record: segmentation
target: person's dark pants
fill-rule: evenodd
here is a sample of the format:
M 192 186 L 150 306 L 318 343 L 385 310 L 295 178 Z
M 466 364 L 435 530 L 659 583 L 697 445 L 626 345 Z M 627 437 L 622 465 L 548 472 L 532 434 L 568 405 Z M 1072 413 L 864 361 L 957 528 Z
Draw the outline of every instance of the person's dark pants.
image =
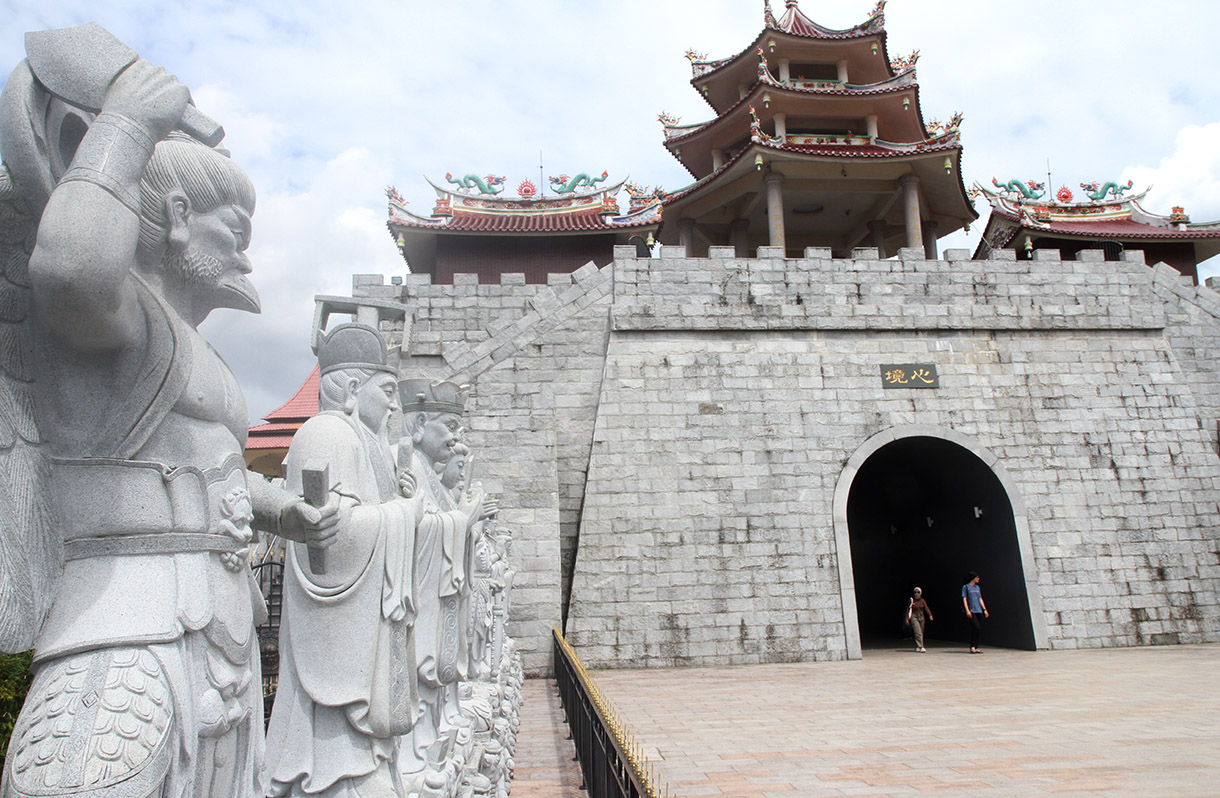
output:
M 971 625 L 970 640 L 970 645 L 973 650 L 979 647 L 983 617 L 982 613 L 970 613 L 969 620 Z

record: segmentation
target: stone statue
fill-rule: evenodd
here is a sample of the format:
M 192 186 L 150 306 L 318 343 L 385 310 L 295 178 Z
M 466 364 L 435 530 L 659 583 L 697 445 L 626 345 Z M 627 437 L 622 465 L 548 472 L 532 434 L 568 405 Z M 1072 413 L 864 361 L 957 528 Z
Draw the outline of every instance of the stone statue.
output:
M 280 681 L 268 731 L 268 796 L 405 796 L 395 761 L 396 738 L 411 731 L 417 712 L 413 579 L 418 500 L 403 497 L 385 425 L 397 406 L 397 374 L 386 362 L 385 344 L 375 328 L 349 323 L 336 328 L 318 344 L 321 413 L 308 420 L 295 435 L 286 459 L 285 474 L 289 491 L 303 492 L 308 468 L 327 467 L 330 489 L 340 497 L 338 533 L 317 571 L 304 546 L 290 543 L 285 559 L 284 604 L 280 638 Z M 410 475 L 405 475 L 406 494 L 414 494 Z
M 242 457 L 248 421 L 243 395 L 228 367 L 195 329 L 214 308 L 259 311 L 259 300 L 247 274 L 254 187 L 218 144 L 224 130 L 191 106 L 188 89 L 95 25 L 27 35 L 27 59 L 11 75 L 0 98 L 0 253 L 4 277 L 0 284 L 0 474 L 0 646 L 9 651 L 35 647 L 34 682 L 11 739 L 1 791 L 8 796 L 261 796 L 262 724 L 259 655 L 254 625 L 265 611 L 246 560 L 254 525 L 323 548 L 333 541 L 334 507 L 318 509 L 246 472 Z
M 404 779 L 417 779 L 422 770 L 440 768 L 448 753 L 442 750 L 458 723 L 458 682 L 466 676 L 465 618 L 461 614 L 461 593 L 468 591 L 467 552 L 473 527 L 485 512 L 483 491 L 478 488 L 455 496 L 442 480 L 462 435 L 461 417 L 468 391 L 449 382 L 411 379 L 401 381 L 399 387 L 402 404 L 404 441 L 400 446 L 411 455 L 406 462 L 421 501 L 416 540 L 415 604 L 418 612 L 415 640 L 418 665 L 421 716 L 410 738 L 404 740 L 400 764 Z

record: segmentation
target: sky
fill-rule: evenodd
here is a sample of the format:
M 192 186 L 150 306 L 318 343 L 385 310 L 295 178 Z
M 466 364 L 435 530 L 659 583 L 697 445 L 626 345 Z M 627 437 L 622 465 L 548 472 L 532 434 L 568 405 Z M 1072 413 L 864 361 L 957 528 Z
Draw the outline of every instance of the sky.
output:
M 263 305 L 261 316 L 218 310 L 201 328 L 239 376 L 253 422 L 289 399 L 315 365 L 309 342 L 315 294 L 350 295 L 352 274 L 403 275 L 407 270 L 386 229 L 385 186 L 394 184 L 418 214 L 428 215 L 435 195 L 424 176 L 442 183 L 447 172 L 504 175 L 510 191 L 525 178 L 583 172 L 677 190 L 693 179 L 662 146 L 661 111 L 691 123 L 711 119 L 711 110 L 691 86 L 688 48 L 718 59 L 740 53 L 762 29 L 763 0 L 469 0 L 465 2 L 268 0 L 113 0 L 0 0 L 0 75 L 5 76 L 25 55 L 21 32 L 96 21 L 190 87 L 197 107 L 226 127 L 225 146 L 252 177 L 259 194 L 250 253 Z M 921 51 L 917 72 L 925 120 L 963 112 L 964 182 L 1045 178 L 1078 192 L 1079 182 L 1132 179 L 1137 190 L 1153 185 L 1144 207 L 1163 214 L 1182 204 L 1195 222 L 1220 219 L 1220 90 L 1214 39 L 1220 8 L 1214 0 L 981 2 L 977 0 L 890 0 L 885 10 L 890 57 Z M 802 0 L 801 11 L 827 27 L 845 28 L 866 20 L 875 0 Z M 984 226 L 987 203 L 979 201 L 980 222 L 940 245 L 973 249 Z M 1220 273 L 1220 265 L 1207 264 L 1202 276 Z M 784 0 L 772 0 L 778 17 Z

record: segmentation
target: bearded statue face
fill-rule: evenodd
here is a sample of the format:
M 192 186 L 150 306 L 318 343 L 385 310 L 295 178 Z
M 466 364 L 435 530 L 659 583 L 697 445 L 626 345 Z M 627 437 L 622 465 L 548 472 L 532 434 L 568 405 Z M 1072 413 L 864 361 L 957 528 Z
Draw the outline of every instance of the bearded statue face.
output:
M 191 210 L 185 195 L 177 194 L 168 200 L 173 206 L 170 239 L 162 263 L 168 278 L 183 283 L 196 298 L 197 303 L 210 309 L 229 308 L 257 313 L 260 309 L 258 294 L 248 277 L 253 268 L 245 252 L 250 242 L 251 224 L 249 211 L 236 204 L 226 204 L 209 211 L 199 212 Z

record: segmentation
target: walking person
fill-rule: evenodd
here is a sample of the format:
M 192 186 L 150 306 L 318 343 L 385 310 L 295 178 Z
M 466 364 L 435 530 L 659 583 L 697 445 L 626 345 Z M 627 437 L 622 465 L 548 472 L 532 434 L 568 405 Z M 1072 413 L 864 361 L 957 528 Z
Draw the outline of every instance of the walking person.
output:
M 962 588 L 962 601 L 967 617 L 971 624 L 970 645 L 970 653 L 975 654 L 982 653 L 979 647 L 982 623 L 989 615 L 979 587 L 980 577 L 977 573 L 972 571 L 967 576 Z
M 921 588 L 915 586 L 908 610 L 907 619 L 911 626 L 915 642 L 915 651 L 919 653 L 927 653 L 924 644 L 924 634 L 926 622 L 934 620 L 929 607 L 923 598 Z

